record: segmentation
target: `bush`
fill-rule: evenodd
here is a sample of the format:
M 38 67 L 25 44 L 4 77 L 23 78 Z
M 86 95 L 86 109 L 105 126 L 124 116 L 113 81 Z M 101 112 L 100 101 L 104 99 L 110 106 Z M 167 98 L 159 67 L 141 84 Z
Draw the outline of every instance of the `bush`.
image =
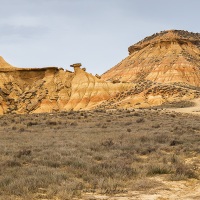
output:
M 171 168 L 170 170 L 169 166 L 158 166 L 160 165 L 156 166 L 152 165 L 154 166 L 150 166 L 148 169 L 147 175 L 152 175 L 163 174 L 167 174 L 171 173 Z
M 28 156 L 32 154 L 30 153 L 33 152 L 29 149 L 23 149 L 25 150 L 21 150 L 17 153 L 16 157 L 20 158 L 20 157 L 24 156 Z
M 192 170 L 192 167 L 183 163 L 179 163 L 176 165 L 175 174 L 175 178 L 179 177 L 179 179 L 182 178 L 182 179 L 193 178 L 198 178 L 198 177 L 194 170 Z
M 127 132 L 131 132 L 131 129 L 129 128 L 128 127 Z
M 57 121 L 54 121 L 50 120 L 52 121 L 47 121 L 46 124 L 52 126 L 53 126 L 57 125 Z
M 141 123 L 145 121 L 144 118 L 140 118 L 136 120 L 137 123 Z

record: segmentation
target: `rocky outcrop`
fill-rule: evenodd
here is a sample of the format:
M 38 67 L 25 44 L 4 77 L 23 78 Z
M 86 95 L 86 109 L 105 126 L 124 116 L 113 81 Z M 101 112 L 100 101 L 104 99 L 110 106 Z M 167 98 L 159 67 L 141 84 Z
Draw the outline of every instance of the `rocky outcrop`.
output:
M 128 87 L 123 86 L 123 84 L 113 85 L 112 83 L 108 83 L 86 72 L 80 68 L 80 64 L 72 65 L 74 72 L 53 67 L 41 68 L 29 68 L 25 69 L 21 68 L 7 67 L 12 65 L 2 64 L 0 68 L 0 114 L 9 113 L 32 113 L 51 112 L 71 110 L 90 109 L 113 96 L 118 92 Z
M 1 71 L 6 70 L 13 69 L 13 71 L 15 67 L 6 62 L 3 58 L 3 57 L 0 56 L 0 69 Z
M 200 86 L 200 33 L 192 33 L 185 31 L 171 30 L 169 31 L 165 31 L 158 33 L 146 38 L 134 45 L 128 48 L 129 56 L 123 60 L 118 64 L 103 74 L 102 77 L 103 80 L 111 81 L 132 82 L 138 82 L 148 80 L 155 82 L 162 83 L 176 83 L 174 82 L 185 83 L 195 86 Z
M 36 68 L 20 68 L 14 67 L 6 62 L 1 56 L 0 59 L 0 114 L 13 113 L 17 113 L 21 114 L 28 113 L 56 112 L 74 110 L 106 109 L 127 108 L 142 108 L 160 105 L 166 102 L 170 102 L 194 99 L 200 96 L 200 34 L 188 33 L 190 32 L 173 30 L 159 33 L 146 38 L 133 46 L 129 47 L 129 56 L 101 76 L 97 75 L 93 76 L 92 74 L 86 72 L 86 68 L 81 68 L 81 63 L 72 64 L 73 72 L 56 67 Z

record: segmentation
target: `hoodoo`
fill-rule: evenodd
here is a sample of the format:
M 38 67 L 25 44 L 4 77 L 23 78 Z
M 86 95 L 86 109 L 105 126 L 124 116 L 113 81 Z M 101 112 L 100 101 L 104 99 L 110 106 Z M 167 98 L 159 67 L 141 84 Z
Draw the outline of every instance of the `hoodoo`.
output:
M 69 66 L 74 68 L 74 72 L 77 72 L 81 70 L 80 67 L 83 65 L 80 63 L 76 63 Z
M 163 31 L 159 33 L 154 34 L 133 45 L 128 48 L 129 56 L 123 60 L 115 66 L 106 72 L 102 75 L 102 79 L 109 81 L 138 82 L 147 80 L 155 82 L 164 83 L 184 83 L 195 86 L 200 86 L 200 33 L 193 33 L 185 31 L 177 30 L 171 30 L 169 31 Z

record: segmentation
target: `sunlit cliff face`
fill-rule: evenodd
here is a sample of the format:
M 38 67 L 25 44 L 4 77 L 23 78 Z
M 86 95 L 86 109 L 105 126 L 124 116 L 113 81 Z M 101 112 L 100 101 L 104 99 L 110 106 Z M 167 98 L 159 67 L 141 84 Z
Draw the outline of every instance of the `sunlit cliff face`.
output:
M 134 45 L 128 48 L 129 56 L 123 60 L 115 66 L 102 75 L 102 79 L 107 80 L 116 80 L 128 82 L 136 82 L 144 80 L 148 80 L 161 83 L 172 83 L 177 82 L 186 83 L 195 86 L 200 86 L 200 34 L 192 33 L 185 31 L 169 30 L 171 31 L 164 31 L 145 38 L 141 41 Z

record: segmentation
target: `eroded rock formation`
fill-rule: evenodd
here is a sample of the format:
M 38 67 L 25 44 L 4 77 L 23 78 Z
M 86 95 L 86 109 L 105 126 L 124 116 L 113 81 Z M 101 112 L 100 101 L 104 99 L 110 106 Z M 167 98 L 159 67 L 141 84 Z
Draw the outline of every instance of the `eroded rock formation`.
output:
M 129 108 L 146 108 L 154 106 L 157 106 L 167 102 L 177 102 L 185 100 L 189 100 L 200 97 L 200 88 L 196 87 L 188 86 L 188 85 L 165 83 L 158 83 L 150 81 L 146 80 L 148 81 L 142 81 L 137 83 L 131 87 L 131 88 L 119 93 L 113 97 L 102 103 L 97 107 L 100 109 L 116 109 L 120 108 L 124 109 Z
M 194 99 L 200 96 L 200 34 L 188 33 L 190 32 L 173 30 L 171 31 L 164 31 L 146 38 L 129 48 L 129 56 L 101 76 L 97 75 L 93 76 L 92 74 L 86 72 L 86 68 L 82 68 L 80 63 L 72 64 L 73 72 L 56 67 L 38 68 L 20 68 L 14 67 L 6 62 L 1 56 L 0 59 L 0 114 L 13 113 L 18 113 L 22 114 L 27 113 L 55 112 L 60 111 L 76 110 L 128 108 L 141 108 L 155 106 L 168 102 Z
M 41 68 L 28 68 L 26 69 L 13 67 L 1 59 L 0 74 L 0 114 L 9 113 L 36 113 L 72 110 L 91 109 L 103 101 L 108 99 L 113 96 L 118 92 L 123 90 L 125 87 L 119 84 L 116 86 L 99 79 L 80 68 L 80 65 L 72 65 L 74 72 L 53 67 Z
M 118 64 L 106 72 L 102 75 L 102 79 L 109 81 L 136 82 L 148 80 L 155 82 L 164 83 L 173 83 L 177 82 L 186 83 L 190 85 L 196 86 L 200 86 L 200 33 L 192 33 L 185 31 L 171 30 L 169 31 L 165 31 L 158 33 L 146 38 L 134 45 L 128 48 L 129 56 L 123 60 Z

